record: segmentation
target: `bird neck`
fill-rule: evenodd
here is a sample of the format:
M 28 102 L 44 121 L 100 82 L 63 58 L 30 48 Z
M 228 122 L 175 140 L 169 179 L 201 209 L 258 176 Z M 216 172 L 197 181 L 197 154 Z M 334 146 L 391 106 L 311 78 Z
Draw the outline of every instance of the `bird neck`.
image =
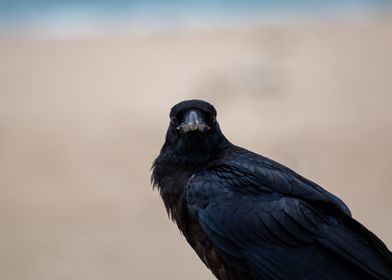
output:
M 197 169 L 200 167 L 205 166 L 210 162 L 215 159 L 224 151 L 232 145 L 225 137 L 222 133 L 208 138 L 197 137 L 199 135 L 190 135 L 190 137 L 184 139 L 174 144 L 170 141 L 166 141 L 161 150 L 160 157 L 163 162 L 172 165 L 177 165 L 182 168 L 184 167 L 188 169 Z

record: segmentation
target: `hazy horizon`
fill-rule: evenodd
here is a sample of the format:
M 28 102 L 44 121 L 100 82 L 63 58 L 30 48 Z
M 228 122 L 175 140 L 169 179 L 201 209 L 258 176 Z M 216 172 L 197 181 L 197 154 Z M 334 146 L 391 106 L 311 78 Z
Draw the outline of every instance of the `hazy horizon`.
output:
M 314 1 L 309 0 L 293 1 L 258 1 L 254 0 L 238 1 L 231 0 L 227 1 L 218 0 L 208 1 L 160 1 L 156 0 L 150 1 L 135 0 L 127 1 L 122 0 L 106 1 L 77 0 L 71 1 L 60 0 L 56 1 L 41 0 L 37 1 L 10 1 L 0 0 L 0 38 L 57 38 L 62 39 L 104 35 L 155 32 L 182 30 L 197 30 L 209 28 L 223 28 L 241 25 L 268 24 L 285 24 L 295 22 L 347 20 L 358 17 L 369 19 L 382 15 L 392 7 L 392 2 L 381 0 L 360 0 L 328 1 L 324 0 Z

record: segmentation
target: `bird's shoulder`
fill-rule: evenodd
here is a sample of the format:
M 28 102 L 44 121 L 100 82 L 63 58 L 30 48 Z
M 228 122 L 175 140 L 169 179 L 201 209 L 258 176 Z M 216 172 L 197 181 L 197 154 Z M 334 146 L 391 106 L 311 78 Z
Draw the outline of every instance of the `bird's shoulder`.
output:
M 291 169 L 281 164 L 266 157 L 237 146 L 232 146 L 221 154 L 218 158 L 211 162 L 203 169 L 193 175 L 187 184 L 186 190 L 189 196 L 200 199 L 206 203 L 206 200 L 212 200 L 220 195 L 233 195 L 238 193 L 244 195 L 248 195 L 256 197 L 260 200 L 276 200 L 282 197 L 289 197 L 308 202 L 317 203 L 323 206 L 351 216 L 350 210 L 340 199 L 312 181 L 300 175 Z

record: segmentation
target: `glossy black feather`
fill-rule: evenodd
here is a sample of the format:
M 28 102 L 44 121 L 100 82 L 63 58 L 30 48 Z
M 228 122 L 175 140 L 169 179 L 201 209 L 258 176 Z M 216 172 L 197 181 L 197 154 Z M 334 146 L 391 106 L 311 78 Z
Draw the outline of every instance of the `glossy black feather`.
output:
M 248 260 L 241 269 L 248 272 L 256 279 L 270 278 L 275 279 L 347 279 L 392 279 L 392 265 L 391 254 L 382 242 L 352 218 L 348 209 L 341 200 L 320 187 L 298 175 L 292 171 L 266 158 L 237 147 L 232 147 L 224 152 L 218 160 L 212 162 L 203 170 L 190 179 L 186 187 L 186 198 L 189 211 L 199 223 L 215 247 L 229 260 L 233 259 L 233 265 L 238 265 L 237 259 L 244 259 Z
M 353 218 L 347 206 L 338 198 L 321 187 L 284 166 L 269 159 L 233 145 L 224 137 L 215 119 L 216 112 L 212 105 L 200 100 L 183 101 L 173 107 L 170 115 L 172 119 L 160 155 L 154 162 L 152 180 L 159 190 L 169 215 L 176 223 L 188 242 L 200 258 L 219 280 L 298 279 L 392 279 L 392 255 L 383 242 Z M 185 116 L 189 110 L 195 110 L 211 129 L 207 132 L 179 135 L 176 129 L 176 122 Z

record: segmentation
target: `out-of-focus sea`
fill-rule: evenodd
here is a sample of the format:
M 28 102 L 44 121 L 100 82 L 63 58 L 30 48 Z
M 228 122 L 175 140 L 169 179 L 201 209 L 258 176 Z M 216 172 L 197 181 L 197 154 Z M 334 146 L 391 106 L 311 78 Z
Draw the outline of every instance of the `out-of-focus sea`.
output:
M 345 19 L 355 17 L 371 17 L 379 14 L 392 7 L 392 1 L 382 0 L 303 0 L 297 1 L 283 0 L 279 1 L 257 0 L 236 1 L 232 0 L 191 1 L 169 0 L 128 0 L 100 0 L 96 1 L 88 0 L 59 0 L 55 1 L 41 0 L 32 1 L 22 0 L 0 0 L 0 36 L 13 37 L 56 38 L 60 39 L 90 36 L 98 36 L 112 34 L 158 32 L 225 27 L 236 25 L 269 24 L 281 24 L 294 21 Z

